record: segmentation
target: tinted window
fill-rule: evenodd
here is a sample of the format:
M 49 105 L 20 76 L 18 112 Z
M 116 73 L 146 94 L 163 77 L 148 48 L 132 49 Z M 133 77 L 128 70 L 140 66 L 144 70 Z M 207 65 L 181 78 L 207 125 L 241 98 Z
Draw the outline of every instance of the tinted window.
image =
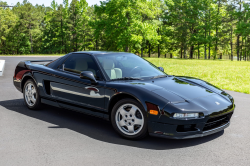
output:
M 83 71 L 89 71 L 93 72 L 93 73 L 97 80 L 101 78 L 101 75 L 97 65 L 91 56 L 86 54 L 72 54 L 64 63 L 64 70 L 66 71 L 75 73 L 79 74 Z

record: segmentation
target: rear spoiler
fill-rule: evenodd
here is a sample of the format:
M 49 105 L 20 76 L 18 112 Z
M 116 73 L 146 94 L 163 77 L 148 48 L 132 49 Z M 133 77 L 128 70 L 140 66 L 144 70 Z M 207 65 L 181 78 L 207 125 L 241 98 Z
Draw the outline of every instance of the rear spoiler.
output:
M 31 65 L 31 63 L 38 62 L 51 62 L 54 60 L 25 60 L 20 62 L 19 62 L 17 66 L 22 67 L 26 67 L 26 65 Z
M 50 62 L 54 60 L 26 60 L 24 62 L 30 63 L 29 62 L 31 63 L 34 62 Z
M 29 64 L 39 62 L 37 63 L 48 62 L 52 62 L 54 60 L 24 60 L 26 61 L 21 61 L 28 65 Z

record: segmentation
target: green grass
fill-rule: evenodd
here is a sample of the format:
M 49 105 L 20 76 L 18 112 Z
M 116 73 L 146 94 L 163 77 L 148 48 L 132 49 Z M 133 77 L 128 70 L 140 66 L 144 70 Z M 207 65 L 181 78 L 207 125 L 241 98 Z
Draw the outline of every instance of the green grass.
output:
M 180 59 L 146 58 L 149 61 L 157 66 L 163 67 L 166 73 L 171 75 L 196 77 L 211 83 L 219 88 L 234 91 L 250 94 L 250 62 L 243 62 L 220 60 L 184 60 Z

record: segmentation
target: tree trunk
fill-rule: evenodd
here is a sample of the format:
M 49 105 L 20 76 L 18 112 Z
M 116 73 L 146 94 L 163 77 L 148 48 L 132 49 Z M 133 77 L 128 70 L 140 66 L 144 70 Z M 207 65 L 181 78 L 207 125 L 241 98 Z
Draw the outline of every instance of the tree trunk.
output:
M 86 47 L 85 49 L 86 46 L 85 43 L 86 39 L 85 41 L 86 35 L 84 33 L 84 51 L 86 51 Z
M 206 49 L 207 46 L 205 42 L 204 55 L 204 59 L 207 59 L 207 53 L 206 55 L 207 52 L 206 51 L 207 47 Z M 207 33 L 205 28 L 205 30 L 205 38 L 206 40 L 206 35 Z
M 210 59 L 210 52 L 211 48 L 210 47 L 210 42 L 209 44 L 209 52 L 208 59 Z
M 33 55 L 33 42 L 32 37 L 30 24 L 29 27 L 30 36 L 31 48 L 31 52 Z
M 158 58 L 160 58 L 160 45 L 158 45 Z
M 158 45 L 158 58 L 160 58 L 160 42 Z M 158 37 L 160 33 L 160 29 L 158 27 Z
M 239 47 L 239 40 L 240 36 L 238 34 L 237 39 L 237 60 L 239 61 L 240 54 L 239 56 L 240 53 L 239 50 L 240 45 Z
M 183 53 L 184 55 L 183 54 L 184 58 L 185 60 L 187 58 L 186 53 L 186 40 L 184 43 L 184 51 Z
M 193 59 L 193 52 L 194 48 L 193 44 L 190 48 L 190 59 Z
M 183 54 L 182 53 L 183 47 L 181 47 L 181 60 L 183 58 Z
M 127 45 L 125 48 L 125 52 L 129 52 L 129 47 Z
M 200 46 L 198 41 L 198 59 L 200 59 Z
M 233 36 L 232 38 L 233 30 L 233 26 L 231 24 L 231 44 L 230 42 L 231 46 L 231 61 L 233 61 Z M 232 20 L 232 15 L 231 18 Z
M 240 62 L 242 60 L 243 50 L 243 37 L 242 35 L 242 39 L 240 51 Z
M 246 38 L 245 40 L 245 62 L 246 60 Z
M 210 59 L 210 54 L 211 46 L 210 39 L 211 32 L 210 28 L 211 30 L 210 25 L 210 8 L 209 10 L 209 52 L 208 59 Z
M 204 59 L 207 59 L 207 55 L 206 52 L 207 54 L 206 50 L 206 46 L 207 46 L 205 41 L 204 52 Z M 205 25 L 205 40 L 207 36 L 207 19 L 204 21 L 206 22 Z M 206 11 L 207 13 L 207 10 Z M 206 17 L 205 16 L 205 18 L 206 18 Z
M 96 38 L 96 51 L 98 51 L 98 42 Z
M 151 57 L 151 45 L 149 41 L 149 57 Z
M 77 36 L 77 32 L 76 34 L 76 51 L 78 51 L 78 41 L 77 38 L 78 40 Z
M 218 39 L 217 41 L 218 33 L 218 27 L 217 23 L 218 23 L 216 19 L 216 39 L 215 52 L 215 56 L 217 56 L 218 44 Z M 217 16 L 217 18 L 220 12 L 220 6 L 221 0 L 219 0 L 218 9 Z
M 61 46 L 61 54 L 63 51 L 63 33 L 62 26 L 63 22 L 62 24 L 62 17 L 61 20 L 61 39 L 62 37 Z
M 172 53 L 170 53 L 170 58 L 173 58 Z
M 240 34 L 238 34 L 237 37 L 237 59 L 239 62 L 240 58 L 240 42 L 239 44 L 240 40 L 239 42 L 240 38 Z M 240 1 L 240 13 L 241 11 L 241 0 Z M 239 16 L 239 21 L 240 23 L 241 19 Z

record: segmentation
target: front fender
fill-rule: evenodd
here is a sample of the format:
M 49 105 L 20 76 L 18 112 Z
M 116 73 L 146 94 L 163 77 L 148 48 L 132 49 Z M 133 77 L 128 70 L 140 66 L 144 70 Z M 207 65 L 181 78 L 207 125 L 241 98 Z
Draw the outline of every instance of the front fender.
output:
M 168 102 L 167 100 L 160 96 L 145 89 L 138 86 L 132 86 L 124 84 L 120 85 L 116 84 L 117 85 L 109 85 L 107 84 L 107 88 L 105 92 L 106 98 L 107 99 L 105 103 L 107 103 L 106 106 L 107 110 L 109 110 L 109 105 L 112 104 L 112 100 L 114 100 L 117 96 L 122 95 L 128 95 L 134 98 L 139 102 L 140 102 L 143 107 L 145 111 L 147 111 L 147 107 L 146 102 L 149 102 L 158 106 L 160 110 L 161 111 L 165 106 Z M 160 112 L 159 115 L 152 115 L 148 114 L 148 120 L 150 121 L 154 121 L 160 117 Z M 109 86 L 113 88 L 108 88 Z

